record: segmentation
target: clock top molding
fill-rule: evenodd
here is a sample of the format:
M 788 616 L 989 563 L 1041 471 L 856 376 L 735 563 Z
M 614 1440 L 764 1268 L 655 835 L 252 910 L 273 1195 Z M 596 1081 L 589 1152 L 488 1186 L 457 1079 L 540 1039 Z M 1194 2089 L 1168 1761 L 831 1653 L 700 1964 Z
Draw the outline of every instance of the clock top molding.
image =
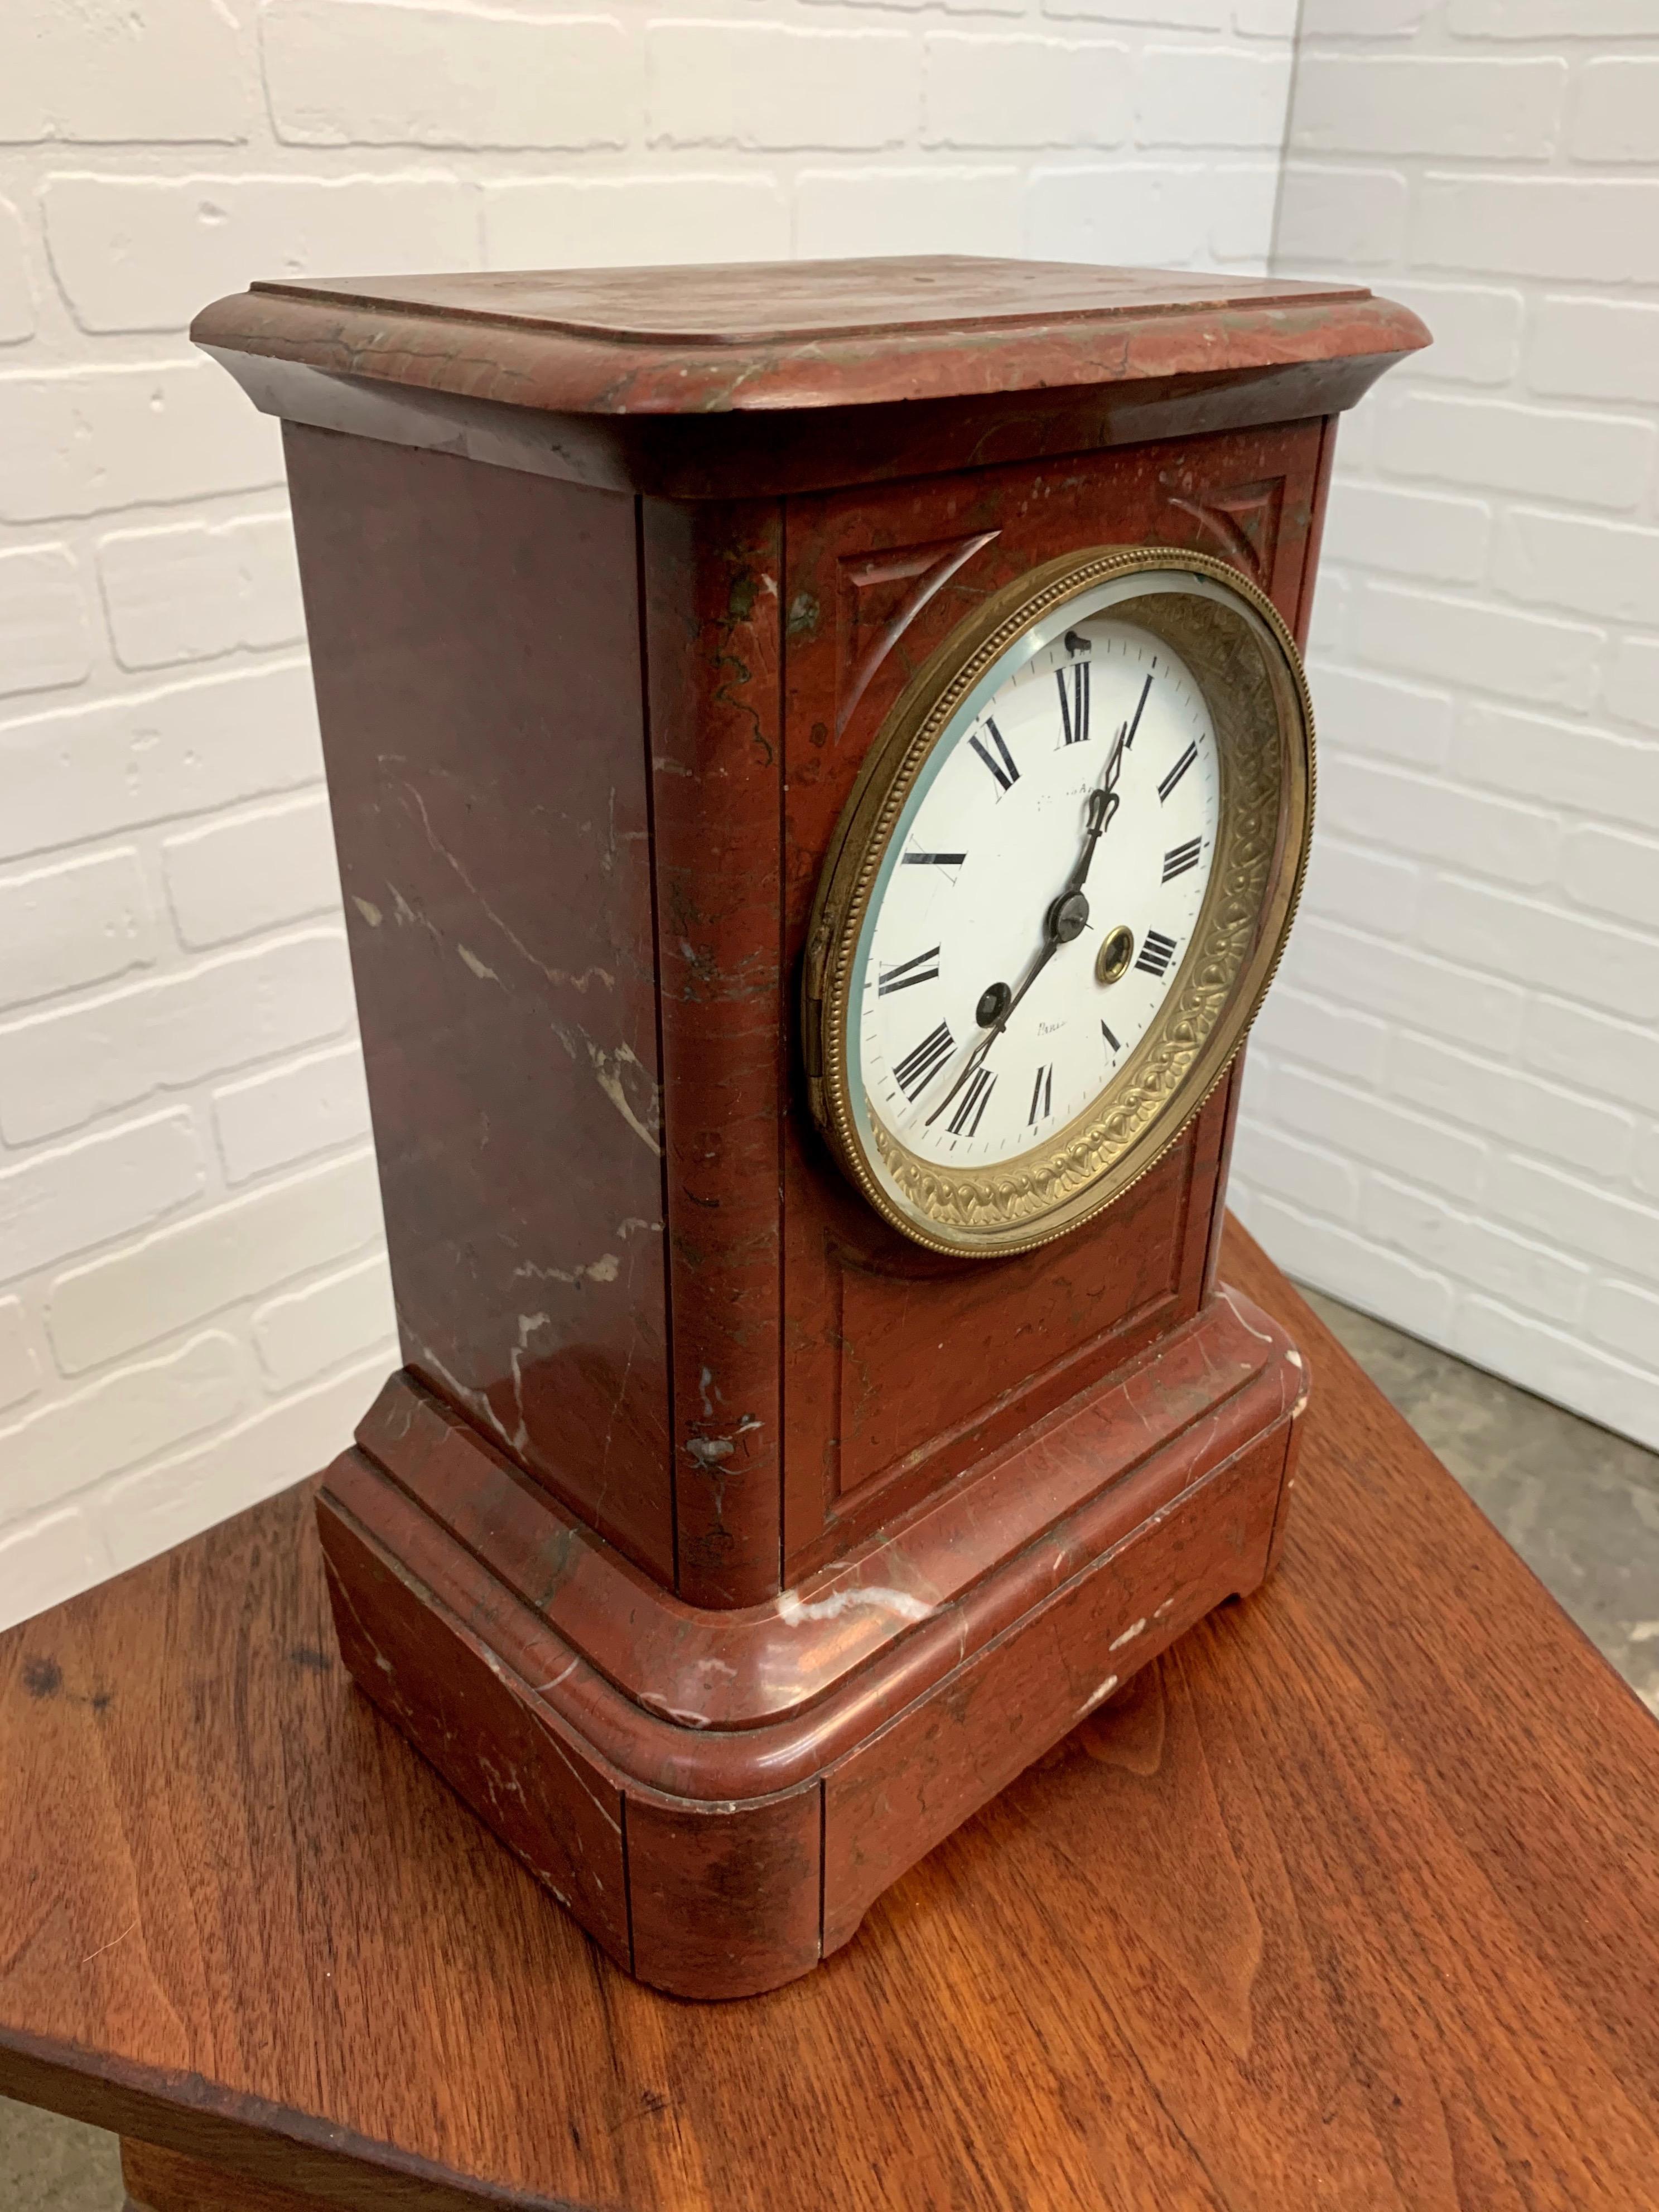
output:
M 203 311 L 191 335 L 231 371 L 263 410 L 295 421 L 620 490 L 696 499 L 806 491 L 1330 414 L 1352 405 L 1391 363 L 1428 342 L 1416 315 L 1360 288 L 1184 272 L 948 256 L 812 262 L 262 282 Z

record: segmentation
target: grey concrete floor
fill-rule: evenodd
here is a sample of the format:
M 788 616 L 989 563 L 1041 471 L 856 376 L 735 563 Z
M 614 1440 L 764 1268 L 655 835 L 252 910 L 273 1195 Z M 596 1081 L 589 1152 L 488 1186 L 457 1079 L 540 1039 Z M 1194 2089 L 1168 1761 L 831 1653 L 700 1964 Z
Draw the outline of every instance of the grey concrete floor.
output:
M 1647 1705 L 1659 1716 L 1659 1456 L 1313 1291 L 1310 1301 L 1334 1333 Z M 123 2199 L 114 2137 L 0 2099 L 0 2207 L 6 2212 L 118 2212 Z
M 1659 1716 L 1659 1455 L 1400 1332 L 1311 1291 L 1304 1293 L 1326 1323 L 1651 1711 Z
M 125 2201 L 116 2137 L 103 2131 L 15 2102 L 0 2099 L 0 2204 L 9 2212 L 118 2212 Z

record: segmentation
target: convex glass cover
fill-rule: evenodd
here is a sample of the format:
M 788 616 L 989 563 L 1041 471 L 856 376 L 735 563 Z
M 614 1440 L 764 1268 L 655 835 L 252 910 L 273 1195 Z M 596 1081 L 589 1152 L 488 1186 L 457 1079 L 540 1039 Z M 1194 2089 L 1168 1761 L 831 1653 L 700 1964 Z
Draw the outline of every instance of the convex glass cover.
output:
M 1030 576 L 971 617 L 921 672 L 872 746 L 832 847 L 815 908 L 805 978 L 806 1049 L 813 1109 L 849 1175 L 889 1221 L 933 1249 L 1006 1252 L 1063 1232 L 1114 1197 L 1170 1142 L 1226 1068 L 1272 974 L 1294 909 L 1310 827 L 1312 719 L 1297 649 L 1268 600 L 1220 562 L 1162 549 L 1070 556 Z

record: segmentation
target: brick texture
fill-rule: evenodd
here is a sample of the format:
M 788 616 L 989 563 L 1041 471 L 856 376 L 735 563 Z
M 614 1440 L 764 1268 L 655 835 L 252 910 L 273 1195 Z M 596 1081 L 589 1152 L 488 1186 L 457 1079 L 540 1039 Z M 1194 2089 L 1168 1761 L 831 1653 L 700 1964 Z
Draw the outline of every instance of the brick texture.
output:
M 0 1407 L 10 1407 L 33 1396 L 40 1385 L 42 1364 L 32 1341 L 30 1317 L 21 1298 L 9 1297 L 0 1301 Z
M 178 179 L 133 175 L 59 175 L 48 179 L 42 198 L 46 240 L 59 284 L 77 321 L 89 333 L 176 331 L 208 300 L 241 288 L 251 266 L 280 275 L 317 266 L 325 259 L 342 268 L 385 270 L 448 265 L 473 258 L 477 216 L 471 191 L 453 176 L 412 174 L 308 180 L 210 173 Z
M 195 309 L 256 276 L 951 251 L 1263 270 L 1267 264 L 1292 60 L 1296 0 L 780 0 L 774 8 L 579 0 L 560 9 L 505 0 L 142 0 L 129 7 L 11 0 L 0 82 L 0 1625 L 27 1614 L 310 1472 L 338 1449 L 397 1356 L 277 432 L 184 337 Z M 1388 519 L 1401 585 L 1468 575 L 1487 543 L 1478 500 L 1401 485 Z M 1467 309 L 1467 377 L 1499 377 L 1518 338 L 1505 287 Z M 1357 927 L 1389 904 L 1395 872 L 1367 854 L 1349 867 Z M 1361 1079 L 1370 1029 L 1316 1019 L 1348 1044 L 1338 1080 Z M 1440 692 L 1380 681 L 1376 719 L 1397 696 L 1434 726 Z M 1547 802 L 1518 789 L 1499 795 L 1519 814 Z M 1496 54 L 1533 82 L 1537 57 Z
M 1324 743 L 1323 829 L 1341 840 L 1340 866 L 1311 871 L 1304 917 L 1258 1035 L 1237 1154 L 1235 1201 L 1283 1261 L 1330 1291 L 1650 1444 L 1659 1443 L 1659 19 L 1644 0 L 1306 0 L 1276 256 L 1286 273 L 1351 274 L 1416 307 L 1437 334 L 1435 350 L 1397 372 L 1341 437 L 1312 672 Z M 1376 905 L 1385 884 L 1401 887 L 1392 915 Z
M 960 148 L 1110 147 L 1122 143 L 1129 135 L 1132 109 L 1127 50 L 1114 43 L 1015 35 L 959 33 L 929 38 L 926 51 L 925 138 L 931 144 Z M 1148 53 L 1143 65 L 1143 98 L 1155 58 Z M 986 88 L 995 84 L 995 99 L 986 98 Z
M 59 544 L 0 551 L 0 693 L 13 694 L 77 684 L 92 672 L 92 641 L 84 579 L 72 553 Z
M 98 545 L 98 567 L 113 653 L 124 668 L 137 672 L 218 658 L 244 647 L 256 650 L 302 642 L 304 623 L 290 528 L 285 513 L 244 515 L 217 524 L 198 522 L 110 532 Z
M 9 1006 L 45 999 L 114 976 L 154 959 L 157 939 L 143 864 L 136 849 L 126 848 L 75 858 L 0 876 L 0 992 Z
M 532 16 L 506 11 L 379 3 L 379 0 L 272 0 L 260 18 L 266 98 L 281 140 L 320 147 L 417 146 L 457 149 L 586 149 L 624 146 L 640 130 L 641 88 L 636 39 L 614 17 Z
M 36 325 L 33 286 L 28 266 L 28 240 L 18 209 L 9 200 L 0 200 L 0 345 L 10 346 L 33 337 Z
M 241 142 L 252 122 L 256 86 L 245 39 L 239 37 L 234 15 L 210 0 L 146 0 L 142 9 L 64 8 L 55 0 L 9 0 L 6 68 L 0 75 L 0 143 L 152 142 L 161 144 Z
M 0 374 L 0 523 L 57 521 L 123 507 L 168 505 L 281 483 L 280 437 L 274 424 L 249 408 L 224 373 L 208 362 L 174 359 L 149 366 L 65 366 L 38 374 L 9 368 Z

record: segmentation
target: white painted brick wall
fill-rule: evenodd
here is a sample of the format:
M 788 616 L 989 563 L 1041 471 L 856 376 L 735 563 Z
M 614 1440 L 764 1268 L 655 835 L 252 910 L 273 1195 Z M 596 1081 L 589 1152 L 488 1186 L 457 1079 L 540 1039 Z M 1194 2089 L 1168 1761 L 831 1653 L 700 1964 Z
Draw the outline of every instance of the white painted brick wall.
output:
M 369 1136 L 370 1115 L 361 1055 L 354 1041 L 326 1052 L 293 1060 L 215 1091 L 210 1102 L 218 1152 L 228 1182 L 234 1187 Z
M 376 3 L 376 0 L 269 0 L 260 16 L 261 51 L 267 98 L 280 141 L 319 147 L 420 146 L 471 149 L 623 148 L 639 137 L 643 118 L 640 43 L 635 27 L 616 18 L 544 18 L 481 9 Z
M 206 360 L 179 359 L 136 365 L 61 366 L 46 372 L 0 369 L 0 523 L 60 520 L 133 507 L 162 507 L 282 483 L 280 438 L 274 424 L 254 413 L 222 369 Z M 99 356 L 85 333 L 61 330 L 57 349 L 43 336 L 27 349 L 38 359 L 55 350 Z
M 389 1282 L 378 1255 L 297 1291 L 270 1299 L 253 1314 L 253 1334 L 263 1364 L 273 1383 L 284 1389 L 304 1383 L 337 1364 L 342 1356 L 371 1352 L 395 1327 Z
M 338 911 L 340 889 L 326 798 L 322 793 L 309 793 L 299 798 L 220 820 L 165 840 L 161 849 L 170 906 L 180 939 L 191 947 L 207 946 L 254 934 L 316 913 Z
M 1323 832 L 1343 841 L 1342 866 L 1313 871 L 1304 921 L 1258 1032 L 1237 1162 L 1234 1200 L 1282 1262 L 1330 1291 L 1651 1444 L 1659 1444 L 1659 10 L 1648 0 L 1306 0 L 1276 262 L 1289 272 L 1354 276 L 1417 307 L 1440 340 L 1344 428 L 1312 666 L 1322 722 Z M 1395 913 L 1376 910 L 1376 885 L 1401 885 Z
M 242 286 L 251 262 L 276 276 L 306 271 L 328 261 L 341 268 L 384 270 L 471 261 L 476 252 L 476 216 L 471 193 L 455 177 L 408 175 L 315 180 L 221 173 L 174 179 L 131 176 L 56 175 L 48 179 L 40 196 L 46 246 L 59 287 L 80 328 L 91 334 L 177 331 L 206 300 Z M 416 14 L 402 8 L 365 13 Z
M 332 927 L 291 935 L 207 960 L 179 960 L 167 971 L 114 990 L 84 996 L 0 1028 L 0 1138 L 16 1145 L 74 1128 L 165 1090 L 179 1088 L 349 1030 L 353 1009 L 343 934 Z
M 112 647 L 123 669 L 140 671 L 220 657 L 240 647 L 264 648 L 303 642 L 304 621 L 291 533 L 285 512 L 241 516 L 217 524 L 197 522 L 108 533 L 97 545 L 97 564 Z
M 333 1263 L 375 1243 L 379 1231 L 378 1187 L 371 1153 L 362 1152 L 231 1200 L 59 1277 L 44 1301 L 46 1332 L 64 1371 L 78 1375 L 125 1351 L 165 1338 L 325 1261 Z
M 924 143 L 957 149 L 1115 147 L 1129 137 L 1135 113 L 1127 49 L 1118 43 L 1018 34 L 961 33 L 929 36 L 925 46 Z M 1154 78 L 1157 58 L 1149 52 L 1143 57 L 1139 79 L 1140 110 L 1146 143 L 1161 143 L 1154 119 L 1159 97 Z M 1195 71 L 1206 58 L 1194 52 L 1188 57 Z M 1285 103 L 1281 73 L 1279 108 L 1281 126 Z M 997 88 L 994 100 L 985 97 L 989 85 Z
M 63 545 L 21 546 L 0 553 L 0 665 L 6 691 L 12 694 L 79 684 L 92 671 L 92 641 L 85 578 L 73 555 Z
M 125 847 L 0 876 L 0 991 L 8 1006 L 52 997 L 149 963 L 155 957 L 156 932 L 143 866 L 136 850 Z
M 0 1623 L 24 1615 L 309 1472 L 338 1449 L 395 1357 L 357 1052 L 276 431 L 183 337 L 194 309 L 258 275 L 952 251 L 1261 269 L 1269 249 L 1291 62 L 1295 0 L 692 0 L 571 9 L 371 0 L 11 1 L 0 69 Z M 1403 490 L 1389 524 L 1403 583 L 1469 569 L 1480 525 Z M 1502 307 L 1468 318 L 1470 356 L 1503 345 Z M 1429 544 L 1461 547 L 1428 570 L 1410 556 Z M 1634 325 L 1619 344 L 1647 360 L 1653 341 Z
M 58 0 L 9 0 L 6 70 L 0 76 L 0 144 L 236 142 L 245 138 L 257 95 L 245 33 L 240 35 L 233 15 L 211 0 L 146 0 L 126 9 L 95 5 L 66 9 Z

